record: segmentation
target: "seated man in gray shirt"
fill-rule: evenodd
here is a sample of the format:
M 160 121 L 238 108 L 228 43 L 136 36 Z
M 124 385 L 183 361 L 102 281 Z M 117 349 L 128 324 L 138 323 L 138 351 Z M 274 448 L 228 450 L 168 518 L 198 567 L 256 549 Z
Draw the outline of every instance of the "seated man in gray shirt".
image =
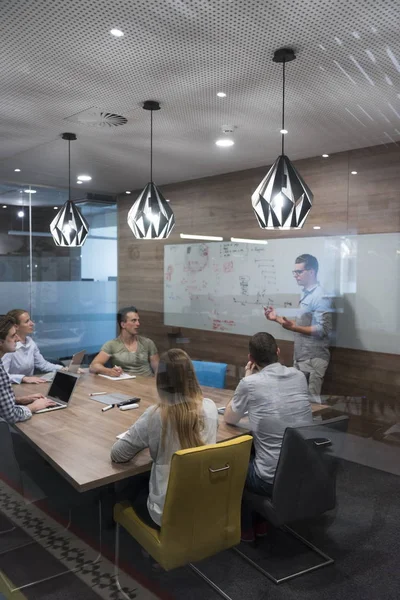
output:
M 312 414 L 305 375 L 300 371 L 292 367 L 288 368 L 278 362 L 279 349 L 273 336 L 264 332 L 259 332 L 250 338 L 248 361 L 245 370 L 245 376 L 239 383 L 231 400 L 225 410 L 224 419 L 228 424 L 237 424 L 247 411 L 254 442 L 255 455 L 250 462 L 245 487 L 252 492 L 263 495 L 271 495 L 275 473 L 280 453 L 283 438 L 286 427 L 312 424 Z M 242 505 L 242 541 L 254 541 L 252 514 Z M 264 527 L 256 524 L 255 534 L 264 535 Z

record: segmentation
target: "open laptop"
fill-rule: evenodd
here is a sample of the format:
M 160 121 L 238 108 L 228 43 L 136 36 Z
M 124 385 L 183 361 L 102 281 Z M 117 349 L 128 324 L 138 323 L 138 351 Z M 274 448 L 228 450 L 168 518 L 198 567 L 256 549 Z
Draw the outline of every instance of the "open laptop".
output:
M 77 373 L 79 368 L 81 365 L 87 350 L 83 350 L 73 355 L 69 364 L 67 367 L 68 372 L 73 373 Z
M 66 372 L 58 371 L 55 375 L 48 392 L 47 397 L 57 403 L 56 406 L 49 407 L 38 411 L 34 414 L 37 414 L 62 409 L 67 407 L 72 394 L 79 377 L 74 374 Z
M 81 365 L 87 350 L 83 350 L 74 354 L 69 362 L 65 361 L 63 363 L 67 362 L 66 367 L 68 372 L 73 373 L 77 373 L 79 368 Z M 39 377 L 48 381 L 52 381 L 54 378 L 56 370 L 45 374 L 40 374 Z

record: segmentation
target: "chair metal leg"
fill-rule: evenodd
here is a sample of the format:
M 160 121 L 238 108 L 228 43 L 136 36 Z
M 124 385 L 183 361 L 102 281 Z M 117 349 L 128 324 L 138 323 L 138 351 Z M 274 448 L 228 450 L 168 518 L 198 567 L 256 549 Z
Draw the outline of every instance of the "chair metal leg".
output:
M 31 540 L 31 541 L 23 543 L 6 550 L 0 552 L 0 556 L 6 554 L 15 550 L 23 548 L 34 544 L 37 543 L 35 540 Z M 64 534 L 63 533 L 68 531 L 72 522 L 71 510 L 69 510 L 69 520 L 66 527 L 60 532 L 60 535 Z M 46 549 L 51 545 L 49 544 L 42 546 Z M 10 532 L 16 529 L 16 525 L 12 529 L 8 530 Z
M 0 531 L 0 536 L 11 532 L 15 530 L 16 528 L 16 526 L 12 526 L 11 528 Z
M 116 522 L 115 543 L 114 573 L 114 578 L 116 586 L 122 597 L 127 600 L 131 600 L 129 596 L 124 592 L 121 586 L 119 579 L 119 555 L 120 533 L 120 524 Z M 200 577 L 221 596 L 226 600 L 231 600 L 233 599 L 229 596 L 222 590 L 203 573 L 196 567 L 191 563 L 186 566 L 192 570 Z
M 5 518 L 11 523 L 12 527 L 8 529 L 1 530 L 0 532 L 0 536 L 11 532 L 15 530 L 16 528 L 16 527 L 11 520 L 2 513 L 2 516 Z
M 101 560 L 102 556 L 102 503 L 100 498 L 99 497 L 98 504 L 98 508 L 99 528 L 98 535 L 99 547 L 99 551 L 97 556 L 94 560 L 89 563 L 86 563 L 85 567 L 88 564 L 94 565 L 96 564 Z
M 14 526 L 9 529 L 4 530 L 0 531 L 0 535 L 3 535 L 11 532 L 15 530 L 17 528 Z
M 98 503 L 99 517 L 99 552 L 97 556 L 93 561 L 89 561 L 74 569 L 68 569 L 54 575 L 31 582 L 15 588 L 11 588 L 8 578 L 0 570 L 0 576 L 10 592 L 11 593 L 22 590 L 59 577 L 68 574 L 77 572 L 83 569 L 97 564 L 102 559 L 102 516 L 101 499 Z M 13 548 L 6 552 L 10 552 L 37 542 L 29 542 L 29 543 Z M 67 527 L 63 531 L 67 531 L 71 523 L 71 511 L 70 514 L 70 519 Z
M 231 600 L 233 599 L 229 596 L 211 580 L 202 572 L 196 567 L 191 563 L 188 563 L 187 567 L 191 569 L 193 571 L 200 577 L 211 587 L 221 596 L 226 600 Z
M 127 600 L 131 600 L 127 594 L 123 590 L 120 583 L 119 578 L 119 555 L 120 533 L 120 524 L 116 522 L 115 545 L 114 571 L 114 578 L 116 586 L 120 594 Z
M 32 545 L 38 543 L 34 540 L 31 540 L 31 541 L 23 543 L 8 549 L 0 552 L 0 556 L 4 555 L 16 550 Z
M 278 579 L 264 569 L 237 548 L 232 549 L 251 565 L 277 585 L 302 575 L 316 570 L 334 563 L 335 561 L 288 526 L 284 525 L 282 529 L 288 532 L 293 536 L 300 540 L 303 544 L 312 549 L 318 555 L 325 559 L 324 561 L 318 564 Z

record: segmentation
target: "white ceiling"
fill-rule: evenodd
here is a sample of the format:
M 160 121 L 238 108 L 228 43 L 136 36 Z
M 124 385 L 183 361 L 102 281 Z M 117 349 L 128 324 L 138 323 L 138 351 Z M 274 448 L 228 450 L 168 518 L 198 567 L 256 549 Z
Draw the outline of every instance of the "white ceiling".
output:
M 84 172 L 92 175 L 93 181 L 76 188 L 114 193 L 142 187 L 149 180 L 149 113 L 140 108 L 145 99 L 159 100 L 163 109 L 154 114 L 154 180 L 157 185 L 270 164 L 280 152 L 281 89 L 282 67 L 272 62 L 273 51 L 283 46 L 294 47 L 298 59 L 287 65 L 286 150 L 291 160 L 400 140 L 400 0 L 113 0 L 2 0 L 0 11 L 0 181 L 61 187 L 67 186 L 67 143 L 59 138 L 63 131 L 75 132 L 79 139 L 71 144 L 73 177 Z M 93 107 L 128 118 L 126 125 L 100 127 L 77 122 L 79 114 Z M 235 146 L 225 149 L 214 146 L 223 125 L 234 125 Z M 124 31 L 124 38 L 114 38 L 109 32 L 114 26 Z M 226 91 L 227 98 L 217 98 L 217 91 Z

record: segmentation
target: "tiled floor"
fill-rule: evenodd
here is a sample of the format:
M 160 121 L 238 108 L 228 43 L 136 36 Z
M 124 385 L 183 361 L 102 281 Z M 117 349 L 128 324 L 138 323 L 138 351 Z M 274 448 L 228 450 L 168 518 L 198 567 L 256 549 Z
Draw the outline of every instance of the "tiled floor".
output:
M 34 598 L 69 598 L 89 600 L 100 598 L 107 600 L 120 600 L 122 596 L 115 585 L 113 565 L 104 555 L 94 564 L 98 553 L 81 539 L 65 528 L 45 513 L 33 503 L 29 503 L 15 491 L 0 480 L 0 531 L 5 531 L 16 525 L 14 530 L 0 535 L 0 564 L 0 570 L 7 575 L 15 587 L 22 586 L 33 580 L 45 578 L 66 570 L 77 570 L 73 575 L 67 574 L 22 590 L 23 595 L 30 600 Z M 121 585 L 129 598 L 141 600 L 156 600 L 156 596 L 126 573 L 120 572 Z M 26 546 L 13 550 L 17 546 L 32 542 Z M 7 593 L 3 583 L 2 592 Z M 64 595 L 67 588 L 69 595 Z M 16 599 L 15 592 L 12 597 Z

